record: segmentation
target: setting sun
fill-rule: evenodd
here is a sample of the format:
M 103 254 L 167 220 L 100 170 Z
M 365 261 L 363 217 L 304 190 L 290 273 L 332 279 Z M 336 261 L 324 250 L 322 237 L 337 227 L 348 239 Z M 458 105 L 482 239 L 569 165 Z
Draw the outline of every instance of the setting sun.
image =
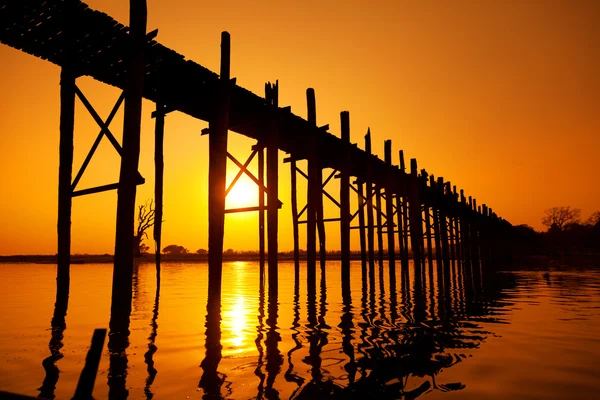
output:
M 227 195 L 226 200 L 226 208 L 237 208 L 258 206 L 258 186 L 251 179 L 244 175 L 236 182 Z

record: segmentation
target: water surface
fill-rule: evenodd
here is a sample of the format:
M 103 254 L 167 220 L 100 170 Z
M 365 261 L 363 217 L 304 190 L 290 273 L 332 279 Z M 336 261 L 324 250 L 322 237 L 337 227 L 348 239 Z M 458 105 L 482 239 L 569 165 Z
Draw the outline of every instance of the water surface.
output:
M 335 397 L 339 398 L 552 399 L 595 399 L 600 388 L 600 273 L 594 270 L 482 273 L 479 267 L 452 266 L 445 271 L 434 268 L 407 275 L 398 265 L 391 273 L 388 265 L 362 269 L 360 262 L 352 263 L 350 282 L 342 282 L 339 262 L 333 261 L 319 275 L 315 294 L 308 295 L 304 265 L 297 277 L 293 263 L 280 263 L 277 295 L 261 282 L 258 263 L 236 262 L 224 264 L 223 289 L 220 323 L 207 324 L 207 264 L 163 264 L 160 291 L 156 286 L 155 265 L 145 264 L 136 268 L 133 305 L 129 328 L 107 338 L 94 391 L 95 398 L 304 398 Z M 0 264 L 0 310 L 3 322 L 0 332 L 0 390 L 65 399 L 72 398 L 94 328 L 109 328 L 112 264 L 73 265 L 68 303 L 54 305 L 56 266 L 37 264 Z

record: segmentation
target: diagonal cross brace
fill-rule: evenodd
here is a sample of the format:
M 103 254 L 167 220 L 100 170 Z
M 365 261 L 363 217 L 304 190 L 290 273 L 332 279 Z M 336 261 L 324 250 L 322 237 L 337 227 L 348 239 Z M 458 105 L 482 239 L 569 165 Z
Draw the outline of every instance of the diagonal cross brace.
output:
M 101 130 L 91 148 L 75 178 L 71 186 L 71 189 L 74 197 L 77 196 L 115 189 L 117 184 L 105 185 L 100 187 L 81 190 L 76 192 L 75 189 L 93 156 L 104 134 L 109 140 L 119 155 L 122 156 L 122 148 L 114 136 L 109 130 L 109 126 L 124 100 L 125 96 L 124 91 L 122 92 L 106 120 L 107 121 L 103 121 L 81 90 L 75 85 L 75 92 L 77 96 L 101 129 Z M 144 183 L 144 179 L 138 171 L 137 174 L 137 184 Z
M 241 164 L 234 156 L 227 152 L 227 156 L 236 166 L 252 180 L 260 187 L 260 183 L 258 179 L 247 168 L 247 166 L 257 151 L 255 149 L 247 161 L 245 165 Z M 267 187 L 263 186 L 264 193 L 267 193 Z M 283 203 L 278 199 L 278 204 L 280 207 Z M 227 189 L 226 193 L 228 193 L 231 188 Z

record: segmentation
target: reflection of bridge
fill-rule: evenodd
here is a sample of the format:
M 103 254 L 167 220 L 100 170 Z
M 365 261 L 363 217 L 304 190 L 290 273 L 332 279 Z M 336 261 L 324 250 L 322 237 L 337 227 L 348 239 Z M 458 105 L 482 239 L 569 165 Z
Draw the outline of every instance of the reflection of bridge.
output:
M 392 165 L 391 141 L 385 141 L 385 162 L 371 154 L 370 132 L 365 136 L 365 151 L 350 142 L 349 112 L 341 112 L 341 139 L 327 132 L 329 126 L 317 127 L 314 90 L 307 89 L 308 114 L 307 121 L 291 113 L 289 107 L 278 107 L 278 84 L 267 84 L 262 98 L 236 85 L 230 77 L 230 39 L 227 33 L 222 34 L 220 76 L 155 42 L 157 31 L 146 33 L 146 0 L 131 0 L 130 27 L 123 26 L 107 15 L 90 9 L 78 0 L 0 0 L 0 42 L 61 66 L 60 164 L 59 170 L 58 241 L 58 288 L 69 292 L 70 226 L 72 197 L 118 189 L 112 317 L 114 323 L 128 323 L 132 295 L 134 207 L 137 185 L 144 182 L 138 171 L 142 97 L 155 102 L 155 182 L 156 222 L 154 237 L 160 250 L 162 208 L 164 115 L 178 111 L 208 122 L 209 146 L 209 298 L 216 307 L 220 303 L 224 218 L 226 212 L 259 211 L 261 268 L 265 257 L 265 210 L 267 223 L 269 290 L 277 288 L 277 250 L 279 150 L 288 153 L 291 171 L 295 261 L 299 265 L 299 224 L 307 224 L 307 245 L 308 293 L 316 295 L 317 231 L 322 262 L 325 254 L 324 222 L 340 222 L 342 276 L 350 277 L 350 229 L 359 229 L 362 261 L 384 263 L 384 238 L 391 272 L 396 261 L 396 246 L 403 270 L 408 270 L 410 252 L 414 260 L 415 276 L 424 276 L 426 254 L 431 270 L 433 257 L 448 272 L 451 260 L 461 259 L 469 263 L 487 263 L 495 246 L 511 226 L 484 205 L 480 206 L 442 178 L 435 179 L 424 170 L 418 171 L 416 159 L 410 159 L 410 172 L 406 170 L 402 150 L 399 167 Z M 107 137 L 122 157 L 119 183 L 80 190 L 77 185 L 103 136 Z M 247 209 L 225 210 L 226 182 L 226 162 L 230 158 L 259 185 L 259 206 Z M 80 99 L 100 127 L 100 133 L 74 180 L 72 174 L 75 97 Z M 76 84 L 76 79 L 84 74 L 123 90 L 108 119 L 102 120 Z M 227 151 L 228 130 L 258 140 L 246 164 L 234 159 Z M 307 204 L 299 213 L 296 198 L 296 179 L 298 172 L 308 179 Z M 123 102 L 125 108 L 122 146 L 108 127 Z M 340 218 L 323 219 L 323 196 L 340 206 Z M 325 191 L 325 185 L 337 174 L 341 182 L 338 200 Z M 257 154 L 259 165 L 258 178 L 251 174 L 246 167 Z M 358 210 L 350 210 L 350 190 L 358 194 Z M 302 172 L 296 164 L 300 160 L 307 160 L 308 172 Z M 324 181 L 322 172 L 326 167 L 335 170 Z M 358 217 L 358 226 L 350 227 L 354 217 Z

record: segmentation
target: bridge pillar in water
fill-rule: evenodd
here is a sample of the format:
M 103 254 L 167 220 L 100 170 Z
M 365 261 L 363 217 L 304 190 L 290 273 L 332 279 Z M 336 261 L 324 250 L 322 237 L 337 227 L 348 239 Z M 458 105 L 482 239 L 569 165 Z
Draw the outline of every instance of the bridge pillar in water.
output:
M 385 191 L 386 207 L 387 249 L 388 251 L 388 258 L 390 273 L 395 272 L 395 251 L 394 228 L 394 209 L 393 205 L 394 197 L 394 189 L 397 183 L 388 177 L 386 179 Z M 392 144 L 391 140 L 386 140 L 384 143 L 384 156 L 385 162 L 391 169 L 392 165 Z
M 366 184 L 366 197 L 367 219 L 367 237 L 368 257 L 370 266 L 373 266 L 374 262 L 374 219 L 373 198 L 373 194 L 372 171 L 369 171 L 370 179 Z M 371 134 L 369 128 L 365 137 L 365 152 L 372 155 L 371 146 Z
M 444 268 L 445 273 L 449 273 L 450 264 L 449 247 L 447 212 L 447 206 L 445 192 L 445 185 L 443 177 L 438 177 L 437 184 L 437 188 L 439 203 L 439 215 L 440 233 L 440 237 L 442 249 L 442 257 Z
M 341 137 L 343 144 L 343 159 L 340 171 L 340 224 L 341 256 L 342 281 L 349 280 L 350 272 L 350 178 L 349 171 L 350 163 L 348 150 L 350 149 L 350 119 L 348 110 L 340 113 L 341 125 Z
M 267 155 L 267 228 L 268 250 L 268 271 L 269 293 L 276 293 L 278 281 L 278 211 L 279 207 L 278 192 L 278 173 L 279 159 L 278 154 L 279 150 L 278 141 L 278 81 L 274 84 L 266 84 L 266 98 L 267 102 L 271 107 L 271 118 L 267 136 L 268 136 L 266 149 Z
M 118 190 L 116 220 L 116 232 L 111 311 L 111 324 L 122 322 L 115 319 L 129 318 L 132 297 L 133 257 L 133 244 L 135 213 L 136 187 L 138 179 L 138 169 L 140 150 L 141 118 L 145 63 L 144 50 L 147 41 L 146 34 L 147 9 L 145 0 L 130 1 L 130 46 L 127 63 L 127 82 L 125 88 L 125 97 L 122 154 Z
M 307 281 L 309 293 L 316 293 L 316 239 L 318 198 L 321 194 L 321 187 L 319 158 L 319 151 L 317 139 L 316 118 L 316 102 L 314 89 L 310 88 L 306 90 L 307 102 L 307 120 L 314 129 L 309 134 L 308 175 L 307 198 Z
M 415 274 L 420 273 L 421 269 L 421 264 L 423 259 L 422 254 L 423 242 L 422 219 L 422 215 L 420 195 L 420 187 L 418 183 L 417 166 L 417 159 L 411 159 L 411 176 L 409 196 L 409 207 L 410 227 L 411 245 L 413 253 L 413 257 L 415 266 Z
M 230 79 L 230 37 L 227 32 L 223 32 L 221 38 L 221 61 L 217 112 L 209 123 L 209 199 L 208 203 L 209 211 L 209 238 L 208 242 L 209 264 L 209 289 L 208 298 L 210 299 L 208 309 L 220 307 L 223 244 L 224 232 L 225 208 L 226 173 L 227 147 L 229 116 L 229 100 L 231 84 Z
M 60 119 L 59 160 L 58 187 L 57 249 L 57 293 L 68 293 L 70 285 L 70 265 L 71 231 L 72 193 L 71 185 L 73 160 L 74 132 L 75 104 L 76 72 L 73 65 L 73 40 L 71 34 L 73 11 L 71 2 L 65 2 L 64 7 L 64 28 L 63 53 L 66 59 L 60 75 Z

